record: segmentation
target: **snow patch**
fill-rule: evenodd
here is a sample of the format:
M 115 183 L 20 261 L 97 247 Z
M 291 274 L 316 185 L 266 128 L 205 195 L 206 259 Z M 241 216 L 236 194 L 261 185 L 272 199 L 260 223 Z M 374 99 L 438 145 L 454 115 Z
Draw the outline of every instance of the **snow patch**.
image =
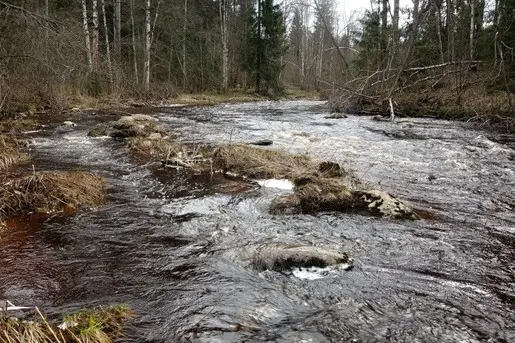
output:
M 257 182 L 261 187 L 274 188 L 285 190 L 293 190 L 294 186 L 292 182 L 286 179 L 268 179 L 264 180 L 257 180 Z

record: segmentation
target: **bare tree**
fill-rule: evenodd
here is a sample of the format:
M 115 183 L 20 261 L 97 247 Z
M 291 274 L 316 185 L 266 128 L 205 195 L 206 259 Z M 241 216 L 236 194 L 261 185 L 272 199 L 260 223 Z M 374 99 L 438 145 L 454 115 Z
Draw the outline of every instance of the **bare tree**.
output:
M 187 24 L 188 2 L 188 0 L 184 0 L 184 15 L 183 22 L 182 43 L 182 63 L 183 89 L 187 88 L 186 87 L 187 81 L 187 73 L 186 52 L 186 42 Z
M 82 0 L 82 9 L 83 27 L 83 31 L 85 38 L 85 42 L 87 57 L 89 71 L 91 72 L 93 69 L 92 53 L 91 49 L 90 34 L 88 24 L 88 16 L 86 0 Z
M 444 63 L 445 59 L 444 57 L 443 46 L 441 30 L 441 10 L 440 6 L 437 2 L 436 0 L 431 0 L 431 5 L 433 9 L 435 18 L 434 17 L 435 23 L 435 28 L 437 36 L 438 42 L 439 55 L 439 59 L 440 63 Z
M 229 11 L 228 0 L 219 0 L 220 24 L 221 35 L 222 51 L 222 87 L 223 91 L 228 91 L 229 70 L 228 66 L 229 62 L 228 36 L 228 13 Z
M 144 63 L 143 72 L 144 78 L 143 76 L 144 89 L 148 91 L 150 88 L 150 61 L 151 55 L 150 57 L 151 47 L 151 20 L 150 16 L 151 10 L 151 0 L 146 0 L 145 17 L 145 40 Z
M 93 70 L 96 71 L 98 70 L 99 60 L 99 30 L 98 7 L 98 0 L 93 0 L 92 3 L 93 6 L 92 11 L 92 22 L 93 26 L 91 39 L 92 47 L 92 56 Z
M 133 56 L 133 65 L 134 69 L 135 85 L 139 84 L 139 78 L 138 67 L 137 54 L 136 37 L 136 33 L 134 19 L 134 0 L 130 0 L 131 25 L 132 46 Z
M 105 0 L 100 0 L 102 12 L 103 20 L 104 31 L 106 47 L 106 54 L 109 77 L 109 79 L 112 86 L 113 78 L 112 68 L 111 55 L 109 41 L 109 32 L 107 24 L 105 5 Z
M 121 54 L 121 0 L 114 0 L 115 11 L 114 12 L 114 42 L 116 58 L 120 60 Z M 131 5 L 133 5 L 133 0 L 131 0 Z M 131 10 L 131 17 L 133 14 Z M 133 21 L 133 17 L 132 17 L 132 21 Z
M 453 0 L 446 0 L 447 8 L 447 30 L 448 36 L 447 40 L 448 44 L 448 61 L 455 61 L 455 24 L 454 5 Z
M 469 50 L 469 57 L 471 61 L 474 59 L 474 40 L 475 20 L 475 0 L 469 0 L 470 10 L 470 23 Z

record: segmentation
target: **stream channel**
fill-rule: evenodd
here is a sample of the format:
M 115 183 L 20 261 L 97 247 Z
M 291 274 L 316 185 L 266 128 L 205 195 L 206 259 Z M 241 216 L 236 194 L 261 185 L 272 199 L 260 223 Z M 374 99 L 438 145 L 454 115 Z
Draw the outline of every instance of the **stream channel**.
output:
M 225 144 L 272 139 L 272 148 L 338 162 L 368 184 L 409 201 L 424 214 L 424 220 L 406 221 L 355 214 L 324 213 L 317 215 L 274 216 L 267 213 L 271 200 L 289 191 L 259 186 L 241 189 L 217 173 L 212 178 L 141 161 L 130 154 L 122 143 L 109 138 L 87 138 L 87 131 L 96 123 L 115 118 L 101 113 L 76 113 L 47 120 L 54 123 L 72 119 L 76 127 L 53 125 L 28 135 L 34 168 L 41 170 L 78 169 L 94 171 L 107 179 L 108 201 L 106 207 L 64 219 L 60 218 L 37 222 L 26 220 L 4 238 L 0 246 L 0 297 L 21 306 L 38 306 L 52 318 L 85 307 L 127 303 L 138 315 L 128 323 L 123 342 L 515 342 L 515 137 L 473 129 L 465 123 L 417 118 L 386 122 L 374 121 L 372 117 L 352 116 L 342 119 L 326 119 L 329 113 L 322 102 L 313 101 L 226 104 L 209 107 L 166 107 L 147 111 L 184 142 Z M 355 260 L 352 270 L 297 270 L 291 273 L 254 270 L 242 262 L 246 247 L 272 242 L 296 243 L 326 246 L 346 251 Z

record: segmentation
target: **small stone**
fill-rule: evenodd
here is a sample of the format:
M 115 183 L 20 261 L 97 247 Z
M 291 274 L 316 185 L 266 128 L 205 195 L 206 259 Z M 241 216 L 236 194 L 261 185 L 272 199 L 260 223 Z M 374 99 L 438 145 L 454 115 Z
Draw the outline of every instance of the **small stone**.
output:
M 151 133 L 148 137 L 149 140 L 158 140 L 162 139 L 162 135 L 159 133 Z
M 70 121 L 65 121 L 61 124 L 64 126 L 76 127 L 75 126 L 77 125 L 74 122 Z

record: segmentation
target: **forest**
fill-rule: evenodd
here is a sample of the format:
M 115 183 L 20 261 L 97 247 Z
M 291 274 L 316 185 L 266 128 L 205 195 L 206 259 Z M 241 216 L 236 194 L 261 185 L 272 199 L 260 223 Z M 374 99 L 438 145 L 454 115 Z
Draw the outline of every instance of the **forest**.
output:
M 336 0 L 198 0 L 194 1 L 130 0 L 0 0 L 0 109 L 1 113 L 65 107 L 84 98 L 165 100 L 174 98 L 178 93 L 226 92 L 237 89 L 277 98 L 286 88 L 319 92 L 336 111 L 356 113 L 432 115 L 455 118 L 485 117 L 509 126 L 505 119 L 514 113 L 513 94 L 515 90 L 515 0 L 414 0 L 404 7 L 398 0 L 372 0 L 368 10 L 347 15 L 338 11 Z

